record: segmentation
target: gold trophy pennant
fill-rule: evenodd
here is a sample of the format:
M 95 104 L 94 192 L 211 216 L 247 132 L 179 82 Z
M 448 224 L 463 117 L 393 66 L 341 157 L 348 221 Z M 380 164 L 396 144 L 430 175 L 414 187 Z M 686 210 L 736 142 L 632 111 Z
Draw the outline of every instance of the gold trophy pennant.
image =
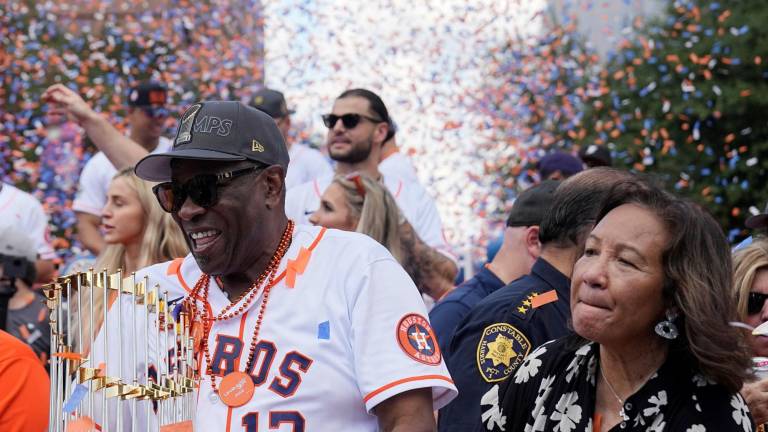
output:
M 51 385 L 49 431 L 63 432 L 87 419 L 103 425 L 103 430 L 119 431 L 158 430 L 163 426 L 191 420 L 194 416 L 197 399 L 193 393 L 200 378 L 194 363 L 194 344 L 189 316 L 183 312 L 176 320 L 171 312 L 173 305 L 169 303 L 168 294 L 156 285 L 150 290 L 148 278 L 137 279 L 134 273 L 124 278 L 121 271 L 114 273 L 90 270 L 60 277 L 41 288 L 48 308 L 51 331 L 51 352 L 50 369 Z M 67 404 L 69 412 L 61 408 L 77 394 L 75 401 Z

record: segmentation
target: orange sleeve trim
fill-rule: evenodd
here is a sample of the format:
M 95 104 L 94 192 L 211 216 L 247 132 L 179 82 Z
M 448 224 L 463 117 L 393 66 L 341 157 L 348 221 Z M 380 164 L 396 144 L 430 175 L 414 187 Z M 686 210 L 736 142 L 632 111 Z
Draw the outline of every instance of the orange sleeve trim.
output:
M 448 377 L 441 375 L 426 375 L 422 376 L 419 376 L 401 379 L 390 383 L 383 386 L 371 392 L 364 397 L 364 402 L 368 402 L 372 398 L 385 391 L 402 384 L 415 381 L 432 380 L 442 380 L 447 382 L 453 384 L 453 381 Z
M 172 260 L 168 267 L 167 272 L 166 274 L 170 276 L 174 274 L 174 273 L 178 274 L 184 258 L 177 258 L 173 260 Z
M 319 185 L 317 180 L 316 178 L 313 182 L 313 187 L 316 194 L 318 198 L 321 198 L 322 194 L 322 193 L 319 189 Z

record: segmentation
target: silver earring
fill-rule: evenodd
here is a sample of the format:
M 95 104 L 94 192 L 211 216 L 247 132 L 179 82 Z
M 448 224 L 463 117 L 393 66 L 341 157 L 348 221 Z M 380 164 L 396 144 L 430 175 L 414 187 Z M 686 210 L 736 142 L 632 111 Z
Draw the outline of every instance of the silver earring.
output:
M 671 309 L 667 309 L 665 314 L 666 318 L 658 323 L 655 327 L 655 332 L 660 336 L 666 339 L 670 340 L 674 340 L 679 336 L 679 332 L 677 327 L 674 322 L 677 317 L 677 312 Z

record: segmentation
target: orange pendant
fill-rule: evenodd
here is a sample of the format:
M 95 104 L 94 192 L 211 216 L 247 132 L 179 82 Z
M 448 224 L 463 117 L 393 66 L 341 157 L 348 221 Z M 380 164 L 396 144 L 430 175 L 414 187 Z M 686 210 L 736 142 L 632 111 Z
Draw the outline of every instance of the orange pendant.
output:
M 195 320 L 192 325 L 191 333 L 194 343 L 194 352 L 198 353 L 202 349 L 202 345 L 204 333 L 203 324 L 199 321 Z
M 219 386 L 219 396 L 223 403 L 231 407 L 238 407 L 243 405 L 250 401 L 253 395 L 255 387 L 253 381 L 249 375 L 244 372 L 237 371 L 228 374 L 223 378 Z

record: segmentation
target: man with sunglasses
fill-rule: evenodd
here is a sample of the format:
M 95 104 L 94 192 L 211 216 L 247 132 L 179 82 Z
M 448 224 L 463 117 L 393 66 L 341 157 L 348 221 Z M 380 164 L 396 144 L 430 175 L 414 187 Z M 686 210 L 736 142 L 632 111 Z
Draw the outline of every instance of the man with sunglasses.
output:
M 329 162 L 319 151 L 299 142 L 294 142 L 290 135 L 292 110 L 288 109 L 286 101 L 282 92 L 264 87 L 254 95 L 250 105 L 268 114 L 274 119 L 284 138 L 288 149 L 290 161 L 286 175 L 286 187 L 290 188 L 329 174 L 333 171 Z
M 51 102 L 55 113 L 71 115 L 84 129 L 87 135 L 100 151 L 87 162 L 80 176 L 78 191 L 72 208 L 76 213 L 79 239 L 87 249 L 98 256 L 104 246 L 104 240 L 99 229 L 101 222 L 101 211 L 106 203 L 107 189 L 112 178 L 120 168 L 132 165 L 148 152 L 162 152 L 171 148 L 170 140 L 162 136 L 169 113 L 167 106 L 167 88 L 163 84 L 156 82 L 142 82 L 130 89 L 127 96 L 127 113 L 126 118 L 129 129 L 128 137 L 124 136 L 103 117 L 92 109 L 77 93 L 60 84 L 52 86 L 45 92 L 43 99 Z
M 188 290 L 184 308 L 199 322 L 206 320 L 211 323 L 201 345 L 201 373 L 195 430 L 223 430 L 243 426 L 248 430 L 269 430 L 284 426 L 291 430 L 430 431 L 435 429 L 433 412 L 456 396 L 422 303 L 411 280 L 386 249 L 365 235 L 296 224 L 285 215 L 285 173 L 289 159 L 281 133 L 269 115 L 237 102 L 213 102 L 195 103 L 183 114 L 171 152 L 146 156 L 135 166 L 138 177 L 160 183 L 153 189 L 163 209 L 170 212 L 184 234 L 192 253 L 181 262 L 162 263 L 139 271 L 136 278 L 148 277 L 150 287 L 157 283 L 173 297 Z M 237 377 L 238 386 L 246 386 L 246 402 L 229 400 L 228 376 Z
M 383 176 L 378 168 L 383 144 L 393 136 L 388 110 L 379 96 L 367 89 L 352 89 L 344 92 L 335 100 L 331 113 L 323 116 L 324 124 L 328 127 L 327 146 L 330 157 L 336 162 L 336 175 L 346 175 L 357 172 L 382 182 L 394 197 L 406 222 L 400 225 L 400 239 L 407 257 L 406 269 L 422 292 L 436 301 L 452 289 L 457 269 L 455 258 L 451 254 L 442 232 L 442 224 L 433 200 L 420 184 L 390 176 Z M 290 189 L 286 199 L 286 212 L 288 216 L 303 223 L 309 222 L 309 218 L 319 207 L 322 194 L 332 181 L 333 176 L 329 175 Z

